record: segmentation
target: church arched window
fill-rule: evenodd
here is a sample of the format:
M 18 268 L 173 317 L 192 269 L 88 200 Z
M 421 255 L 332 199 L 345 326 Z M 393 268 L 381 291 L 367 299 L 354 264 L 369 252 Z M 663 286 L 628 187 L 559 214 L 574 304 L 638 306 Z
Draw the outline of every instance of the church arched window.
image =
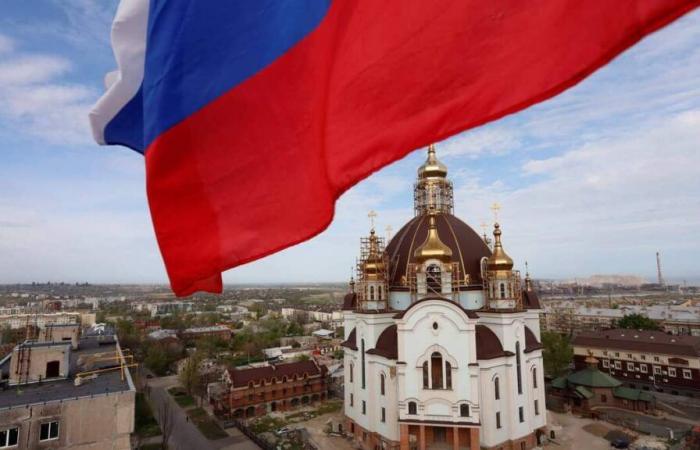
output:
M 365 360 L 365 341 L 363 338 L 361 341 L 361 377 L 362 389 L 365 389 L 366 385 L 366 381 Z
M 452 389 L 451 370 L 451 364 L 447 361 L 445 361 L 445 381 L 446 389 Z
M 382 286 L 381 285 L 377 287 L 377 300 L 382 300 L 382 294 L 383 294 L 382 290 Z
M 386 375 L 382 374 L 380 376 L 380 392 L 382 396 L 385 395 L 385 376 Z
M 516 341 L 515 354 L 516 352 L 516 374 L 517 380 L 518 394 L 522 394 L 522 383 L 521 366 L 520 343 L 519 341 Z
M 434 352 L 431 356 L 431 369 L 432 389 L 443 389 L 443 358 L 439 352 Z
M 374 290 L 374 286 L 370 286 L 369 289 L 369 300 L 374 300 L 375 298 L 374 299 L 375 294 Z
M 469 415 L 469 405 L 467 404 L 461 404 L 460 407 L 460 416 L 463 417 L 468 417 Z
M 427 267 L 426 272 L 426 276 L 427 280 L 428 290 L 434 293 L 441 293 L 441 270 L 438 264 L 432 264 Z
M 354 365 L 351 363 L 350 362 L 349 369 L 349 382 L 351 382 L 351 384 L 354 380 L 353 381 L 354 375 Z
M 429 372 L 428 361 L 424 361 L 422 368 L 423 382 L 423 388 L 425 389 L 429 389 Z
M 499 400 L 500 398 L 500 387 L 499 378 L 497 377 L 493 379 L 494 389 L 494 394 L 495 400 Z
M 506 298 L 505 289 L 505 285 L 504 283 L 500 283 L 500 298 L 502 299 Z
M 533 367 L 532 370 L 532 380 L 533 388 L 537 388 L 537 371 L 536 367 Z
M 411 415 L 416 415 L 417 413 L 417 406 L 415 402 L 409 402 L 408 405 L 408 414 Z

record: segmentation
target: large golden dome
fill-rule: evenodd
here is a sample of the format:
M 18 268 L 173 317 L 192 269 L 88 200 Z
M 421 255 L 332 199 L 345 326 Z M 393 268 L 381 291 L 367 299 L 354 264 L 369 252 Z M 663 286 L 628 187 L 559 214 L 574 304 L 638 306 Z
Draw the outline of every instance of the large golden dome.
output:
M 458 263 L 462 277 L 469 274 L 470 284 L 481 284 L 481 258 L 490 256 L 491 252 L 481 236 L 469 226 L 453 215 L 448 213 L 435 213 L 434 218 L 436 230 L 441 242 L 451 253 L 450 258 L 452 263 Z M 409 264 L 418 264 L 422 262 L 420 252 L 415 252 L 427 239 L 429 232 L 431 214 L 416 216 L 399 230 L 386 247 L 389 264 L 388 278 L 390 288 L 396 288 L 407 287 L 406 281 L 409 274 Z

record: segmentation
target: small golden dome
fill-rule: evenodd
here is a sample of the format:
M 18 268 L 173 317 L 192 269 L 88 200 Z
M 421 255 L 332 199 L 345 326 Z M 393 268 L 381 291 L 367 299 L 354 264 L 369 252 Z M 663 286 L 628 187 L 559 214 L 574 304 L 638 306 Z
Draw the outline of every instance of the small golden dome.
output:
M 380 274 L 384 269 L 384 262 L 379 247 L 379 240 L 373 228 L 370 233 L 369 242 L 369 253 L 363 265 L 364 274 Z
M 514 264 L 512 259 L 507 255 L 502 246 L 500 225 L 497 222 L 494 226 L 494 246 L 492 254 L 487 260 L 487 268 L 490 270 L 512 270 Z
M 422 245 L 417 248 L 414 253 L 414 257 L 421 262 L 423 262 L 429 259 L 437 259 L 447 263 L 451 262 L 452 254 L 452 250 L 441 241 L 437 229 L 436 220 L 434 211 L 429 212 L 429 226 L 428 233 L 425 240 Z
M 418 178 L 445 178 L 447 175 L 447 166 L 438 160 L 436 156 L 435 145 L 431 144 L 428 148 L 428 157 L 425 163 L 418 168 Z

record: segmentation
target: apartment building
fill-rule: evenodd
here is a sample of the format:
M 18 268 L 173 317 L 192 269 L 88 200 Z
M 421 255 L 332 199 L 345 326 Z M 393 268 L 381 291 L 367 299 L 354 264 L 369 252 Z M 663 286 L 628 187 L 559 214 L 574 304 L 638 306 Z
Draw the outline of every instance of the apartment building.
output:
M 574 363 L 577 370 L 587 367 L 586 359 L 590 356 L 598 360 L 598 369 L 616 378 L 632 388 L 692 396 L 700 396 L 700 337 L 692 336 L 674 336 L 662 332 L 624 329 L 613 329 L 599 332 L 581 332 L 572 341 L 574 352 Z
M 0 382 L 5 386 L 0 392 L 0 448 L 34 449 L 38 448 L 91 450 L 107 448 L 118 450 L 131 448 L 130 436 L 134 429 L 135 390 L 128 368 L 130 357 L 124 355 L 115 336 L 95 336 L 78 338 L 79 328 L 57 325 L 51 331 L 40 330 L 40 340 L 26 341 L 18 345 L 0 361 Z

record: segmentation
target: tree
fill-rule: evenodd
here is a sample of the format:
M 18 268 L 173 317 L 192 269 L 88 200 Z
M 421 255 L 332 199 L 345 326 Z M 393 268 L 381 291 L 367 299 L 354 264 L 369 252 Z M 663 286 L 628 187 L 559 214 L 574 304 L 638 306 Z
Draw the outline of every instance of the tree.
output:
M 559 376 L 566 372 L 572 362 L 573 356 L 573 349 L 567 337 L 558 333 L 548 332 L 543 332 L 542 336 L 544 367 L 545 373 L 550 376 L 555 377 Z
M 159 405 L 157 413 L 157 418 L 161 428 L 162 436 L 162 449 L 167 450 L 168 448 L 168 441 L 172 434 L 174 427 L 174 419 L 170 402 L 165 393 Z
M 296 359 L 296 361 L 300 362 L 304 361 L 308 361 L 310 360 L 310 356 L 307 354 L 300 354 Z
M 658 324 L 653 320 L 647 317 L 640 314 L 631 314 L 625 316 L 616 323 L 616 326 L 620 328 L 630 329 L 651 330 L 659 330 Z
M 187 358 L 179 375 L 179 380 L 181 384 L 185 389 L 189 395 L 192 395 L 195 389 L 198 385 L 200 381 L 200 364 L 202 360 L 201 356 L 197 353 L 195 353 Z

